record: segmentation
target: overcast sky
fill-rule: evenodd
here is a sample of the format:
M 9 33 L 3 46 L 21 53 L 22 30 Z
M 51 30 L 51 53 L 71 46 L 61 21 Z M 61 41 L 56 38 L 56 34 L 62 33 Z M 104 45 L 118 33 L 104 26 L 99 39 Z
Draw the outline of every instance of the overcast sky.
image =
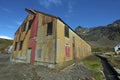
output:
M 29 13 L 25 12 L 25 8 L 31 8 L 40 11 L 57 16 L 61 18 L 65 22 L 74 29 L 78 26 L 89 27 L 87 28 L 98 26 L 103 26 L 113 22 L 114 21 L 118 19 L 120 19 L 120 0 L 0 0 L 0 36 L 5 37 L 7 37 L 14 38 L 14 34 L 20 25 Z

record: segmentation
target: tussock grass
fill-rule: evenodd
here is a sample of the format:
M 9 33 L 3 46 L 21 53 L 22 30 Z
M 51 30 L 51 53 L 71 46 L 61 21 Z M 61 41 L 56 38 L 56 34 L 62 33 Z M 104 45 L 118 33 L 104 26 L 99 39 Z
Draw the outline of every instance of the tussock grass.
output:
M 110 46 L 103 46 L 105 47 L 101 46 L 103 47 L 92 47 L 92 52 L 113 52 L 114 51 L 114 47 Z
M 87 57 L 82 60 L 85 66 L 90 69 L 93 73 L 93 77 L 97 80 L 102 80 L 103 78 L 103 76 L 101 72 L 100 72 L 102 69 L 102 65 L 99 59 L 100 58 L 95 57 L 97 56 L 91 55 Z
M 111 56 L 106 58 L 108 58 L 110 64 L 114 67 L 120 68 L 120 56 Z

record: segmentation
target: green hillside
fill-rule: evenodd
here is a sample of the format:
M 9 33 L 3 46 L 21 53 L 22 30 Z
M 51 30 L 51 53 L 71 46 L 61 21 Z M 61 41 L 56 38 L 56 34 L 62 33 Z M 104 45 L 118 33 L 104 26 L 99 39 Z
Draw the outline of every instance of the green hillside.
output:
M 13 41 L 13 40 L 4 39 L 0 38 L 0 51 L 6 50 L 4 49 L 8 47 L 8 46 L 12 45 Z

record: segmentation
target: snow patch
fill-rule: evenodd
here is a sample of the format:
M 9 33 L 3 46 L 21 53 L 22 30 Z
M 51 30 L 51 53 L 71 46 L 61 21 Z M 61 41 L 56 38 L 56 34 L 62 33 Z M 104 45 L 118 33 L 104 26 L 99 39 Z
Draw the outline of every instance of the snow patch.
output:
M 12 40 L 14 39 L 8 36 L 0 36 L 0 38 Z

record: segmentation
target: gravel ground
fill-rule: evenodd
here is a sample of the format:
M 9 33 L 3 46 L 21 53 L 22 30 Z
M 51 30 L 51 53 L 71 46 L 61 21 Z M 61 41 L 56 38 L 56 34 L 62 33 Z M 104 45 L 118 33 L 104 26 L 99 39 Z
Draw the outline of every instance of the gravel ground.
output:
M 74 64 L 63 69 L 59 71 L 58 71 L 51 69 L 48 68 L 43 66 L 37 65 L 33 65 L 27 64 L 15 63 L 17 64 L 9 62 L 9 57 L 10 55 L 8 54 L 4 55 L 6 54 L 2 55 L 4 54 L 0 54 L 0 80 L 96 80 L 92 78 L 92 72 L 86 68 L 81 64 Z

